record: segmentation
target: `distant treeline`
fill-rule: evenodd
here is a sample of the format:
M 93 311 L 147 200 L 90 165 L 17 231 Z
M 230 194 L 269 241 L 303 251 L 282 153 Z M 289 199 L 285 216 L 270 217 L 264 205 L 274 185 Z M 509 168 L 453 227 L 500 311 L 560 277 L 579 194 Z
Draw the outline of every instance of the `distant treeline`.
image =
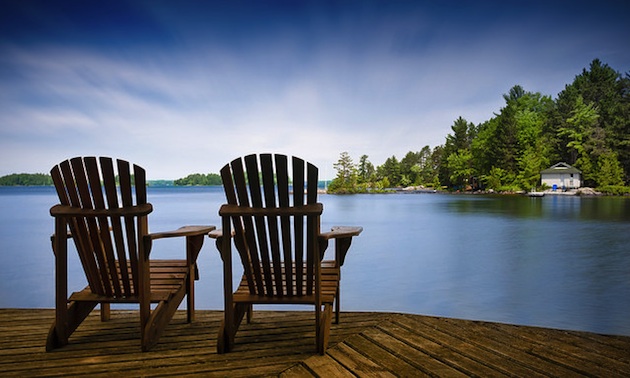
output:
M 222 185 L 222 180 L 220 175 L 212 173 L 206 174 L 202 174 L 197 173 L 188 175 L 184 178 L 174 180 L 174 186 L 207 186 Z
M 202 186 L 221 185 L 221 177 L 217 174 L 210 174 L 206 175 L 200 174 L 192 174 L 187 177 L 175 180 L 147 180 L 147 186 L 152 186 L 156 187 L 161 186 Z M 19 174 L 12 174 L 0 177 L 0 186 L 53 186 L 51 175 L 38 173 L 36 174 L 21 173 Z M 118 182 L 117 177 L 115 182 Z
M 0 177 L 0 186 L 46 186 L 53 185 L 53 182 L 51 176 L 47 174 L 43 174 L 39 173 L 35 174 L 19 173 L 21 174 L 12 174 Z
M 216 174 L 192 174 L 183 178 L 175 180 L 147 180 L 147 186 L 157 187 L 170 186 L 218 186 L 222 185 L 222 181 L 220 175 Z M 29 174 L 23 173 L 21 174 L 13 174 L 0 177 L 0 186 L 52 186 L 53 184 L 51 176 L 47 174 Z M 323 188 L 331 182 L 329 181 L 318 181 L 319 187 Z M 118 177 L 115 181 L 118 182 Z
M 497 111 L 492 118 L 479 124 L 474 124 L 460 117 L 455 120 L 444 144 L 433 148 L 426 146 L 417 152 L 411 151 L 399 161 L 394 155 L 376 168 L 364 154 L 356 164 L 345 151 L 334 166 L 338 173 L 327 191 L 341 193 L 374 192 L 389 188 L 421 185 L 452 190 L 492 189 L 499 191 L 529 190 L 540 186 L 540 172 L 558 162 L 565 162 L 579 169 L 585 186 L 607 188 L 606 192 L 624 192 L 630 182 L 630 73 L 623 75 L 596 59 L 554 99 L 537 92 L 528 92 L 517 84 L 504 96 L 505 106 Z

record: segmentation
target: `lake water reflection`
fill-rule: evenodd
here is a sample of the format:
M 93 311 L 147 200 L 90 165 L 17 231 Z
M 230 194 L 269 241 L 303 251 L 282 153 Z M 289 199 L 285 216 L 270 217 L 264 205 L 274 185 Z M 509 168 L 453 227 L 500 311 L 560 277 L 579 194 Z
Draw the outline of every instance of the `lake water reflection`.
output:
M 492 196 L 425 194 L 343 195 L 323 195 L 319 198 L 324 205 L 323 229 L 335 225 L 363 225 L 364 233 L 354 241 L 343 270 L 342 287 L 342 309 L 349 311 L 393 311 L 618 334 L 630 335 L 630 198 L 609 198 Z M 47 210 L 56 202 L 53 188 L 0 188 L 0 307 L 54 307 L 53 259 L 49 238 L 54 223 Z M 156 208 L 149 221 L 152 231 L 161 231 L 187 224 L 220 224 L 217 211 L 223 200 L 220 188 L 149 188 L 149 199 Z M 199 309 L 222 309 L 220 260 L 211 240 L 206 241 L 199 263 L 202 277 L 197 286 L 197 304 Z M 78 260 L 72 260 L 69 269 L 73 277 L 70 287 L 76 290 L 85 285 Z M 159 256 L 169 249 L 182 250 L 182 241 L 160 240 L 154 244 L 154 253 Z

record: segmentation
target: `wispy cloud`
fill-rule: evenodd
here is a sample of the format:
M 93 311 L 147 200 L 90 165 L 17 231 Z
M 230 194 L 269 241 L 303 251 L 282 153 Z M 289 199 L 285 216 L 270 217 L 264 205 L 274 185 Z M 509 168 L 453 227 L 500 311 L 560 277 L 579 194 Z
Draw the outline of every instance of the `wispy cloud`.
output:
M 51 23 L 74 33 L 33 34 L 24 45 L 5 36 L 0 41 L 0 175 L 20 171 L 43 172 L 58 161 L 74 155 L 106 155 L 123 157 L 146 166 L 151 178 L 177 178 L 193 172 L 216 172 L 227 161 L 246 152 L 275 151 L 299 155 L 331 169 L 341 151 L 348 151 L 356 160 L 364 153 L 378 166 L 388 157 L 443 143 L 452 123 L 459 115 L 476 124 L 488 119 L 503 106 L 502 94 L 518 83 L 528 90 L 554 96 L 596 57 L 622 71 L 628 71 L 630 53 L 623 51 L 623 37 L 629 37 L 629 28 L 620 24 L 616 15 L 608 25 L 599 13 L 593 17 L 598 28 L 575 28 L 576 12 L 556 26 L 549 21 L 559 14 L 555 8 L 540 16 L 535 7 L 492 13 L 490 7 L 457 7 L 441 14 L 433 8 L 404 3 L 399 8 L 368 2 L 368 6 L 308 7 L 260 9 L 261 15 L 238 8 L 249 2 L 198 9 L 187 4 L 175 13 L 166 2 L 151 6 L 141 3 L 126 8 L 134 13 L 130 39 L 121 32 L 87 31 L 85 37 L 73 36 L 88 24 L 67 26 L 58 12 Z M 100 27 L 114 27 L 102 21 Z

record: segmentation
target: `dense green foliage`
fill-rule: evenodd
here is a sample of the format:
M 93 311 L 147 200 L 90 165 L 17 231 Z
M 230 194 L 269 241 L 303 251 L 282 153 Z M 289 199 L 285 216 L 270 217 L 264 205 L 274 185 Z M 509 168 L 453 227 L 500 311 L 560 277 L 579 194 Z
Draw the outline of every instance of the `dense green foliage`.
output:
M 499 191 L 527 190 L 540 186 L 540 171 L 558 162 L 565 162 L 581 170 L 584 185 L 604 189 L 608 193 L 624 193 L 630 181 L 630 74 L 623 76 L 597 59 L 560 92 L 555 100 L 539 93 L 527 92 L 517 84 L 504 96 L 505 104 L 494 117 L 476 126 L 460 117 L 455 120 L 444 144 L 431 150 L 427 145 L 418 152 L 410 152 L 399 162 L 394 155 L 376 168 L 368 161 L 367 155 L 363 155 L 357 166 L 344 151 L 335 167 L 339 173 L 328 188 L 330 193 L 349 193 L 379 190 L 389 187 L 423 186 L 436 188 L 445 187 L 454 190 L 492 189 Z
M 614 186 L 610 185 L 612 186 L 606 186 L 598 187 L 598 191 L 599 191 L 604 194 L 609 195 L 630 195 L 630 186 Z
M 53 184 L 52 179 L 50 175 L 38 173 L 39 174 L 30 174 L 23 173 L 19 174 L 12 174 L 0 177 L 0 186 L 38 186 L 51 185 Z
M 206 175 L 197 173 L 195 174 L 190 174 L 184 178 L 178 179 L 174 181 L 174 185 L 179 186 L 203 186 L 222 185 L 222 181 L 220 175 L 212 173 Z

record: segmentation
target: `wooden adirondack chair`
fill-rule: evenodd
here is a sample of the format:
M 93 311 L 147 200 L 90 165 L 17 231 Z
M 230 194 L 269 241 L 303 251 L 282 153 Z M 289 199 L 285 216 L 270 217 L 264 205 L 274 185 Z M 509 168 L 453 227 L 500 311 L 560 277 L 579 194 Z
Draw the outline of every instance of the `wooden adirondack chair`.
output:
M 100 303 L 102 321 L 110 318 L 110 303 L 139 303 L 142 351 L 148 350 L 156 344 L 160 336 L 185 296 L 187 296 L 187 319 L 190 323 L 194 317 L 194 281 L 196 273 L 195 261 L 203 244 L 204 236 L 216 227 L 210 226 L 186 226 L 175 231 L 150 234 L 148 228 L 148 214 L 152 212 L 152 205 L 147 202 L 145 170 L 133 164 L 133 172 L 128 161 L 116 160 L 116 170 L 112 158 L 78 157 L 60 163 L 50 171 L 61 203 L 51 208 L 50 213 L 55 219 L 55 232 L 51 239 L 55 256 L 56 309 L 54 322 L 48 336 L 46 346 L 47 351 L 67 344 L 70 336 L 94 308 Z M 153 240 L 177 236 L 186 237 L 186 259 L 174 260 L 149 260 Z M 69 237 L 73 239 L 89 285 L 83 290 L 68 296 L 67 241 Z M 151 310 L 152 303 L 157 305 Z
M 221 174 L 228 203 L 221 207 L 219 213 L 222 218 L 222 230 L 211 231 L 210 236 L 215 238 L 224 264 L 224 319 L 219 332 L 217 349 L 219 353 L 229 352 L 234 344 L 235 335 L 246 313 L 248 322 L 251 318 L 253 304 L 306 304 L 315 306 L 316 340 L 318 353 L 324 354 L 327 347 L 332 317 L 332 305 L 336 301 L 336 322 L 339 320 L 339 291 L 340 269 L 353 237 L 362 233 L 362 227 L 334 227 L 330 232 L 320 233 L 320 217 L 324 206 L 317 202 L 318 171 L 315 166 L 295 157 L 290 160 L 284 155 L 261 154 L 236 159 L 222 168 Z M 240 257 L 244 273 L 240 284 L 234 292 L 232 282 L 232 238 Z M 336 256 L 334 261 L 322 261 L 329 239 L 336 239 Z

